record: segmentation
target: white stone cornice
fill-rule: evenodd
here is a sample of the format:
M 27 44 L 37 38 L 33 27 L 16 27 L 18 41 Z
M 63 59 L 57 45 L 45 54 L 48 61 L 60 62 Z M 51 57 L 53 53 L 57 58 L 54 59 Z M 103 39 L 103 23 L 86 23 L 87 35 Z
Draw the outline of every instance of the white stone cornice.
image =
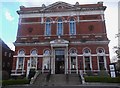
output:
M 89 54 L 91 55 L 87 55 L 90 56 L 100 56 L 97 54 Z M 86 56 L 82 54 L 78 54 L 77 56 L 82 56 L 80 57 Z M 111 56 L 108 54 L 103 54 L 105 55 L 101 55 L 104 56 Z
M 56 17 L 61 16 L 68 16 L 81 15 L 98 15 L 96 14 L 100 15 L 98 14 L 104 14 L 104 11 L 102 10 L 98 10 L 94 11 L 76 11 L 62 12 L 57 12 L 43 13 L 38 13 L 24 14 L 20 14 L 19 18 L 26 18 L 39 17 L 51 17 L 58 16 Z
M 14 43 L 15 46 L 47 46 L 51 43 L 47 42 L 42 42 L 38 43 Z
M 45 55 L 37 55 L 35 56 L 34 57 L 43 57 Z M 30 55 L 24 55 L 24 57 L 33 57 Z M 13 57 L 23 57 L 23 56 L 14 55 Z
M 78 20 L 78 22 L 96 22 L 105 21 L 103 20 L 98 19 L 94 20 Z M 19 24 L 40 24 L 45 22 L 22 22 Z M 67 22 L 69 21 L 65 21 L 65 23 Z M 54 21 L 53 22 L 54 24 Z
M 70 43 L 76 45 L 82 44 L 80 45 L 85 44 L 109 44 L 109 41 L 87 41 L 83 42 L 79 41 L 75 41 Z

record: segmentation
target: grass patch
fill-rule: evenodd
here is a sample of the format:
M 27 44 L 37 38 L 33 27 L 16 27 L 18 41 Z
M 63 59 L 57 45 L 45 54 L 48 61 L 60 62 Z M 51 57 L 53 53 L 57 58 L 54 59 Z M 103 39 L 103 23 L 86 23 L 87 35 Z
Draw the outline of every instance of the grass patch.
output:
M 105 77 L 97 76 L 85 76 L 87 77 L 83 77 L 85 78 L 85 82 L 95 82 L 108 83 L 120 83 L 120 77 L 113 78 L 109 77 Z
M 3 80 L 2 83 L 3 86 L 10 85 L 14 85 L 25 84 L 29 84 L 29 80 L 27 79 L 17 79 L 15 80 L 12 79 L 8 80 Z

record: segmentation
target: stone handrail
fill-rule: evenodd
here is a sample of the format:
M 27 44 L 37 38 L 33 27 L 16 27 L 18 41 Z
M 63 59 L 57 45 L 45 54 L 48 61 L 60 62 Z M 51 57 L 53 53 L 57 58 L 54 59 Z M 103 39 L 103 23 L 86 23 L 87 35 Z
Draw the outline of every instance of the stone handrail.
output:
M 30 84 L 33 84 L 40 73 L 41 72 L 37 70 L 34 76 L 34 77 L 31 78 Z
M 82 81 L 82 84 L 85 84 L 85 80 L 83 74 L 83 70 L 80 70 L 79 73 L 80 76 Z

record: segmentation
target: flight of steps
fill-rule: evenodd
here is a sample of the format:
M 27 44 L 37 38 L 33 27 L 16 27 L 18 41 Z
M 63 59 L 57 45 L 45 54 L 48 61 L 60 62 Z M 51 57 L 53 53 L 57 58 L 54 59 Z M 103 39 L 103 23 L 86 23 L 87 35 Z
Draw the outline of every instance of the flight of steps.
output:
M 64 74 L 54 74 L 50 76 L 50 79 L 48 85 L 66 85 L 66 75 Z
M 34 83 L 35 85 L 46 86 L 44 85 L 50 86 L 63 85 L 80 85 L 81 84 L 79 75 L 77 74 L 67 74 L 69 75 L 63 74 L 51 74 L 49 80 L 48 81 L 46 80 L 47 74 L 40 74 L 36 79 Z
M 41 85 L 39 86 L 47 85 L 46 78 L 47 74 L 39 74 L 39 75 L 36 79 L 34 83 L 36 85 Z
M 68 74 L 68 85 L 80 85 L 81 84 L 81 80 L 78 74 Z

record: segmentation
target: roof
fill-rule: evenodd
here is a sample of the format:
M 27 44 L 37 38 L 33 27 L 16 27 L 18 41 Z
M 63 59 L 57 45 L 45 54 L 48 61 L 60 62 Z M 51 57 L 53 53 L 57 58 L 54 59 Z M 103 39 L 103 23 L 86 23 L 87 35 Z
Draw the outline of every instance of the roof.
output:
M 20 6 L 20 10 L 16 12 L 19 14 L 34 13 L 43 13 L 50 12 L 65 11 L 71 11 L 76 10 L 74 11 L 78 10 L 81 11 L 82 10 L 86 10 L 84 11 L 89 10 L 105 10 L 106 8 L 106 6 L 103 6 L 103 2 L 99 2 L 96 4 L 87 4 L 79 5 L 79 4 L 77 1 L 75 5 L 70 4 L 65 2 L 59 1 L 57 2 L 56 2 L 47 6 L 44 5 L 46 4 L 42 4 L 42 7 L 30 7 Z
M 6 45 L 8 44 L 5 44 L 3 40 L 0 38 L 0 46 L 2 46 L 2 48 L 9 50 L 13 51 Z

